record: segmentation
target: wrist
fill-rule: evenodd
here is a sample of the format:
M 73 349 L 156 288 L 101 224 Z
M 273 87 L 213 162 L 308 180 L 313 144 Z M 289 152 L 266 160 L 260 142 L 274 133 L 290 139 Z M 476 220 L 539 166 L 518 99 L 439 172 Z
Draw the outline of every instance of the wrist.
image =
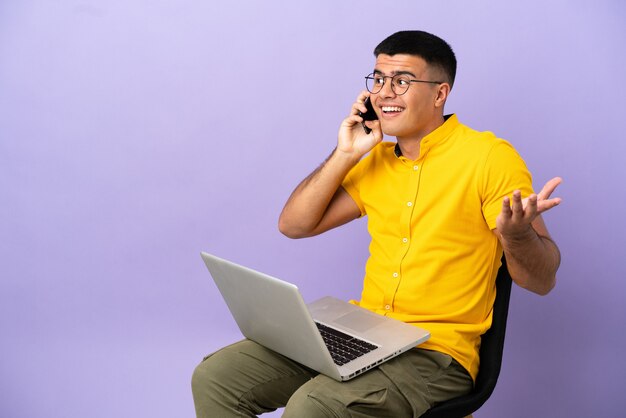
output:
M 537 234 L 533 228 L 529 224 L 528 227 L 524 229 L 515 231 L 507 232 L 503 231 L 500 233 L 502 240 L 503 246 L 510 248 L 513 247 L 525 246 L 539 238 Z
M 349 151 L 343 150 L 339 147 L 336 147 L 329 159 L 335 160 L 335 161 L 344 165 L 354 166 L 360 160 L 362 156 L 353 150 Z

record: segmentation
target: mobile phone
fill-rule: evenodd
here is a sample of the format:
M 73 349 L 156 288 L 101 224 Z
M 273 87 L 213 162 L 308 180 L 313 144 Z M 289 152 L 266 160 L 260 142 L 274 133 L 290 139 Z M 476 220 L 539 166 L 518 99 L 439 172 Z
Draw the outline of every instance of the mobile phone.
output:
M 365 125 L 365 121 L 370 121 L 377 120 L 378 118 L 374 110 L 369 97 L 367 97 L 364 102 L 365 107 L 366 106 L 367 110 L 365 113 L 361 112 L 359 112 L 359 117 L 360 115 L 363 119 L 362 125 L 367 135 L 368 134 L 372 131 L 372 130 Z

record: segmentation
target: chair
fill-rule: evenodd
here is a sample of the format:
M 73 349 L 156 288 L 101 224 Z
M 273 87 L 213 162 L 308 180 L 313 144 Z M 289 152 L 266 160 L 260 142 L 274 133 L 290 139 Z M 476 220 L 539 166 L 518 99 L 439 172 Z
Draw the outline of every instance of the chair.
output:
M 496 298 L 494 304 L 492 326 L 482 337 L 480 352 L 480 366 L 474 388 L 469 394 L 448 400 L 436 405 L 424 414 L 421 418 L 462 418 L 470 415 L 481 407 L 491 395 L 495 387 L 501 368 L 511 288 L 512 280 L 508 271 L 505 259 L 503 255 L 502 264 L 496 277 Z

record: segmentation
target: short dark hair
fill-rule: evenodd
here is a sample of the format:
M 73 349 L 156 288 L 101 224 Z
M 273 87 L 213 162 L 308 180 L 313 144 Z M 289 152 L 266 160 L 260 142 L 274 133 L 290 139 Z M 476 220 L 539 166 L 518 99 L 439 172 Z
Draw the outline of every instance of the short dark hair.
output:
M 455 55 L 452 49 L 448 43 L 442 39 L 432 34 L 422 31 L 413 30 L 411 31 L 401 31 L 393 34 L 385 39 L 375 48 L 374 53 L 376 57 L 381 54 L 392 55 L 401 54 L 405 54 L 418 56 L 425 60 L 428 65 L 436 67 L 444 72 L 451 87 L 454 83 L 457 64 Z

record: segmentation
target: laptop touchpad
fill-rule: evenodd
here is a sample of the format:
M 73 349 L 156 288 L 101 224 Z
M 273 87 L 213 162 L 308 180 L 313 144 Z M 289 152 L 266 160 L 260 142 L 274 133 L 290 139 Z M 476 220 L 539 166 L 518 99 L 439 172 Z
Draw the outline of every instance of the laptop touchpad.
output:
M 351 329 L 358 332 L 363 332 L 368 330 L 376 326 L 385 320 L 384 317 L 379 317 L 375 314 L 371 314 L 368 312 L 355 311 L 342 316 L 333 321 L 338 324 Z

